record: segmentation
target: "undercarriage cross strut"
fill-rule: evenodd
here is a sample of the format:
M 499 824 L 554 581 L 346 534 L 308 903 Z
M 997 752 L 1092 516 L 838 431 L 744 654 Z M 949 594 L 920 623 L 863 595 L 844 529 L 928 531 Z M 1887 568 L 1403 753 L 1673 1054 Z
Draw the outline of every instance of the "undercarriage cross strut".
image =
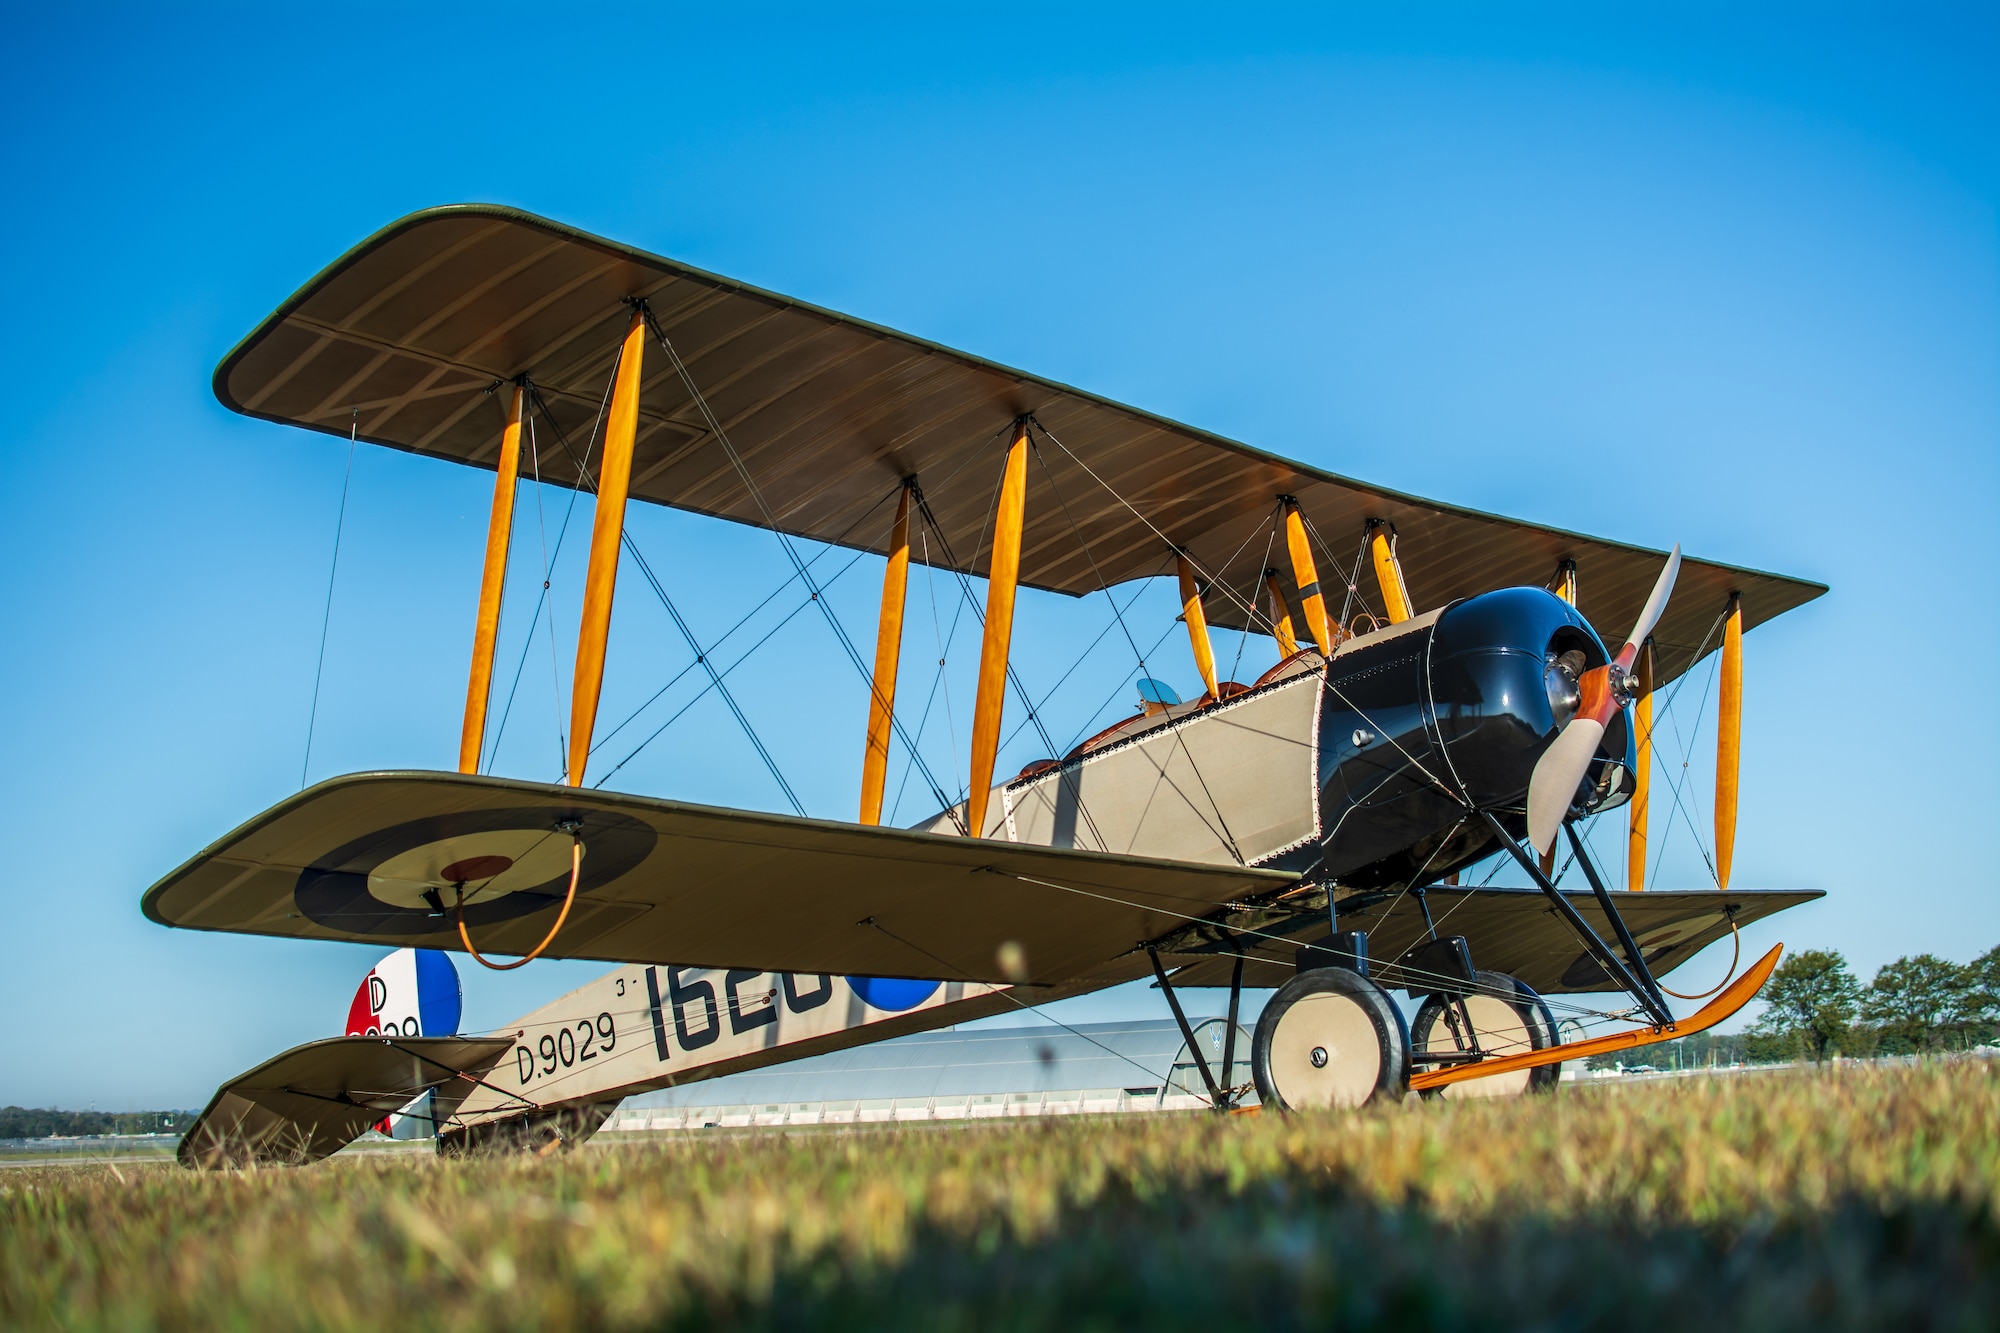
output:
M 1589 951 L 1619 987 L 1631 995 L 1657 1024 L 1668 1026 L 1675 1020 L 1651 984 L 1642 984 L 1543 872 L 1538 864 L 1505 829 L 1493 813 L 1481 809 L 1480 814 L 1500 842 L 1529 875 Z M 1629 939 L 1620 914 L 1599 887 L 1599 900 L 1620 936 Z M 1597 881 L 1593 869 L 1590 873 L 1594 886 Z

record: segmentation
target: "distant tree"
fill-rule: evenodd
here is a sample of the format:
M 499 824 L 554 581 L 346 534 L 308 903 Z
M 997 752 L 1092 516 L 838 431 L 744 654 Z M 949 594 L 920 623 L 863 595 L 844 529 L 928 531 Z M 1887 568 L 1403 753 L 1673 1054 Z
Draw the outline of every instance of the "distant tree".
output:
M 1786 959 L 1772 975 L 1761 996 L 1767 1008 L 1749 1031 L 1759 1037 L 1797 1040 L 1798 1048 L 1815 1061 L 1824 1061 L 1847 1032 L 1856 1015 L 1862 990 L 1839 951 L 1803 950 Z M 1746 1052 L 1757 1058 L 1773 1048 L 1762 1042 L 1746 1044 Z
M 1768 1064 L 1799 1060 L 1808 1056 L 1803 1030 L 1792 1030 L 1781 1033 L 1757 1031 L 1753 1029 L 1742 1034 L 1742 1059 L 1749 1064 Z
M 0 1139 L 39 1138 L 55 1135 L 72 1136 L 115 1134 L 174 1133 L 184 1132 L 196 1117 L 190 1111 L 149 1111 L 127 1112 L 71 1111 L 0 1106 Z
M 1968 1006 L 1975 1009 L 1974 1021 L 1988 1029 L 1981 1035 L 1991 1038 L 1991 1024 L 2000 1019 L 2000 946 L 1996 946 L 1971 962 L 1966 969 L 1970 990 L 1967 999 Z
M 1876 1025 L 1885 1043 L 1924 1053 L 1942 1047 L 1951 1035 L 1962 1034 L 1979 1019 L 1983 1006 L 1972 967 L 1963 967 L 1930 953 L 1902 957 L 1882 968 L 1868 987 L 1861 1005 L 1862 1018 Z

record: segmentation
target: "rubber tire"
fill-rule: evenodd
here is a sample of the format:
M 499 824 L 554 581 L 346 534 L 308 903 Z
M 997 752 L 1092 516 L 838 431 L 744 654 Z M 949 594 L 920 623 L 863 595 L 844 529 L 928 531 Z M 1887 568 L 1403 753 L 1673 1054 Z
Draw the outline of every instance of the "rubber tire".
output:
M 1264 1107 L 1275 1111 L 1321 1110 L 1400 1102 L 1408 1091 L 1411 1064 L 1409 1035 L 1399 1010 L 1383 990 L 1351 968 L 1327 967 L 1299 973 L 1278 989 L 1261 1014 L 1251 1044 L 1252 1075 Z M 1316 1048 L 1330 1052 L 1323 1073 L 1310 1064 L 1310 1052 Z
M 1511 1054 L 1523 1048 L 1539 1051 L 1557 1043 L 1556 1023 L 1546 1001 L 1526 983 L 1510 975 L 1482 969 L 1476 974 L 1483 992 L 1467 997 L 1466 1004 L 1476 1030 L 1496 1011 L 1511 1010 L 1509 1029 L 1494 1046 L 1494 1054 Z M 1559 1083 L 1561 1064 L 1551 1064 L 1528 1070 L 1466 1081 L 1424 1091 L 1426 1099 L 1461 1099 L 1507 1097 L 1552 1091 Z M 1443 1021 L 1446 1001 L 1435 995 L 1425 998 L 1411 1026 L 1413 1050 L 1453 1049 L 1450 1031 Z M 1497 1021 L 1493 1031 L 1501 1033 Z

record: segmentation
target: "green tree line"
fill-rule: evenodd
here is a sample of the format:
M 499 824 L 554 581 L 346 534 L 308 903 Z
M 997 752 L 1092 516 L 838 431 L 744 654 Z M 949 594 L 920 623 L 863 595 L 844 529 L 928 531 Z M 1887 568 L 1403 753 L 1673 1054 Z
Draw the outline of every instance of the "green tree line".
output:
M 7 1106 L 0 1109 L 0 1139 L 13 1139 L 116 1134 L 183 1133 L 192 1123 L 197 1113 L 190 1111 L 135 1111 L 125 1112 L 75 1111 Z
M 1742 1033 L 1701 1033 L 1642 1052 L 1592 1057 L 1587 1067 L 1608 1068 L 1643 1061 L 1663 1069 L 1802 1060 L 1823 1061 L 1837 1055 L 1860 1057 L 1938 1053 L 1963 1050 L 2000 1039 L 2000 948 L 1995 948 L 1964 966 L 1928 953 L 1902 957 L 1880 969 L 1871 981 L 1862 985 L 1838 950 L 1803 950 L 1786 958 L 1758 996 L 1767 1006 L 1757 1022 Z
M 2000 1022 L 2000 946 L 1963 965 L 1929 953 L 1902 957 L 1882 967 L 1871 981 L 1862 985 L 1838 950 L 1803 950 L 1790 956 L 1776 970 L 1760 996 L 1767 1007 L 1743 1037 L 1744 1055 L 1749 1060 L 1800 1059 L 1823 1061 L 1837 1054 L 1853 1057 L 1938 1053 L 1993 1042 Z

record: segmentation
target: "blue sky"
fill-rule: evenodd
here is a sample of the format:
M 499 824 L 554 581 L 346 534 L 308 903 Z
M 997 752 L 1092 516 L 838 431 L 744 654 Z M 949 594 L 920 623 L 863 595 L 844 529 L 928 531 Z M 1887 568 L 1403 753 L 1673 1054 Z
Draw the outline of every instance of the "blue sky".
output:
M 375 949 L 169 932 L 141 918 L 138 897 L 161 873 L 298 785 L 345 445 L 228 414 L 208 393 L 214 363 L 280 299 L 354 241 L 412 209 L 459 200 L 500 201 L 1113 396 L 1311 463 L 1443 500 L 1829 582 L 1832 595 L 1749 636 L 1744 804 L 1735 883 L 1826 888 L 1830 897 L 1748 934 L 1844 951 L 1863 974 L 1907 951 L 1965 959 L 2000 941 L 1992 857 L 2000 349 L 2000 31 L 1989 8 L 1742 6 L 1401 6 L 1229 15 L 1187 8 L 796 13 L 482 7 L 43 11 L 12 16 L 0 157 L 10 186 L 0 347 L 13 384 L 0 511 L 7 651 L 0 655 L 0 794 L 15 813 L 16 870 L 0 890 L 0 996 L 14 1016 L 0 1102 L 198 1106 L 220 1079 L 336 1026 Z M 367 448 L 355 458 L 311 772 L 453 765 L 488 475 Z M 852 812 L 865 698 L 813 618 L 800 617 L 733 679 L 813 814 Z M 768 534 L 651 510 L 632 525 L 699 630 L 714 636 L 783 569 Z M 776 809 L 780 796 L 714 701 L 695 707 L 619 775 L 625 789 Z M 625 582 L 603 715 L 620 718 L 687 660 L 662 618 Z M 531 649 L 498 769 L 554 777 L 556 686 L 519 612 L 502 653 Z M 1018 649 L 1031 685 L 1049 683 L 1106 620 L 1102 602 L 1027 601 Z M 507 977 L 467 976 L 468 1022 L 494 1025 L 599 970 L 540 963 Z M 1084 728 L 1131 664 L 1106 653 L 1085 663 L 1057 731 Z M 838 612 L 867 639 L 880 566 L 864 560 L 834 585 Z M 1659 849 L 1663 886 L 1708 882 L 1686 834 Z M 1072 1019 L 1152 1013 L 1152 996 L 1126 993 L 1066 1005 Z M 1704 812 L 1712 718 L 1689 749 L 1689 798 Z M 1134 617 L 1168 629 L 1171 597 L 1150 589 Z M 1193 681 L 1182 640 L 1167 636 L 1163 676 Z M 537 522 L 526 508 L 516 569 L 533 573 Z M 557 567 L 558 615 L 573 614 L 577 568 Z M 1727 962 L 1709 955 L 1681 975 L 1704 986 Z M 964 766 L 933 723 L 937 762 Z M 552 535 L 568 497 L 541 497 Z

